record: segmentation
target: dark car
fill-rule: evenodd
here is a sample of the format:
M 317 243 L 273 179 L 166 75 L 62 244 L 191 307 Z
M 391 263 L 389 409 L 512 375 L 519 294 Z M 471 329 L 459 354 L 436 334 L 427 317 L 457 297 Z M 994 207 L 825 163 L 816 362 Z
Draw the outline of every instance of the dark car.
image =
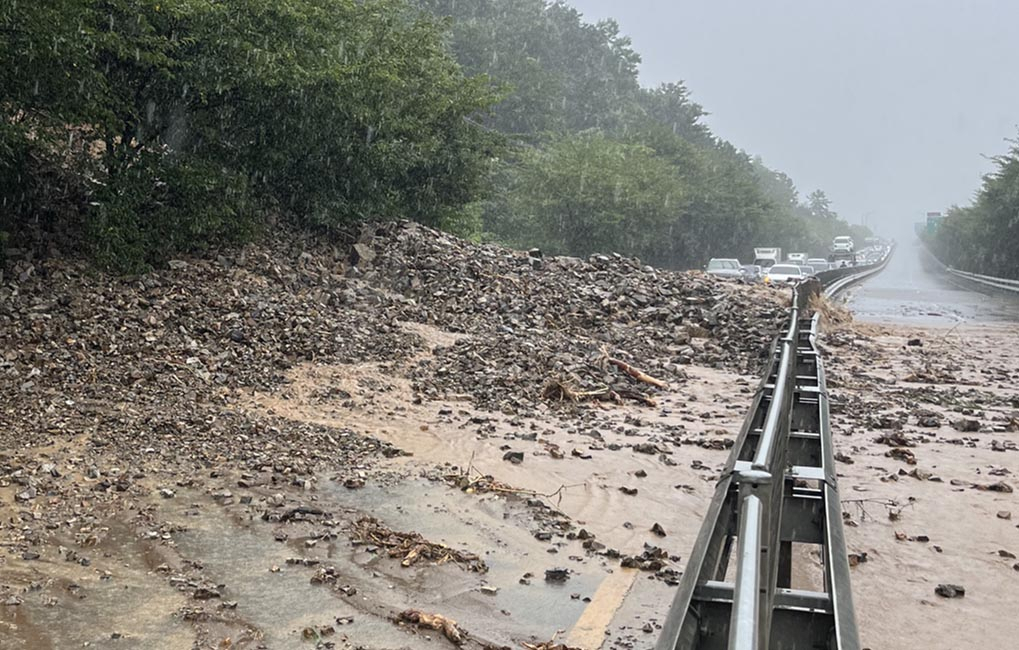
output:
M 750 264 L 746 265 L 742 265 L 742 269 L 744 274 L 744 279 L 750 282 L 758 282 L 762 280 L 764 275 L 764 270 L 761 266 L 754 264 Z
M 741 279 L 743 276 L 743 269 L 738 259 L 730 258 L 712 258 L 709 262 L 705 269 L 708 274 L 719 278 L 728 279 Z

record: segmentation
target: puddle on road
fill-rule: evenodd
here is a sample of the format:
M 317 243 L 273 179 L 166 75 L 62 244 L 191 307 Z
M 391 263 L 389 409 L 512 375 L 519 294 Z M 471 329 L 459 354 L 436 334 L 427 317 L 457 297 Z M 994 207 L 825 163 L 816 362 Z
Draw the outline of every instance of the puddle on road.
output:
M 486 574 L 473 574 L 448 565 L 440 571 L 426 566 L 404 569 L 394 575 L 412 589 L 419 599 L 406 605 L 446 613 L 490 640 L 505 643 L 531 636 L 546 640 L 557 630 L 570 628 L 584 610 L 583 598 L 592 596 L 607 573 L 599 558 L 588 558 L 578 542 L 567 542 L 554 554 L 549 553 L 550 543 L 537 541 L 532 534 L 539 526 L 530 525 L 523 504 L 508 504 L 506 498 L 493 495 L 470 495 L 442 484 L 420 480 L 411 480 L 388 486 L 371 484 L 354 492 L 335 485 L 328 491 L 329 499 L 367 512 L 395 530 L 418 532 L 431 541 L 478 553 L 490 568 Z M 545 583 L 545 569 L 566 568 L 571 570 L 571 578 L 563 584 Z M 498 594 L 488 596 L 479 590 L 482 583 L 498 588 Z M 520 579 L 528 572 L 533 574 L 529 585 L 520 584 Z M 471 620 L 485 621 L 485 628 L 476 629 Z M 387 564 L 399 569 L 395 560 Z
M 114 527 L 98 547 L 76 551 L 91 560 L 89 568 L 59 558 L 57 545 L 43 546 L 41 559 L 30 562 L 12 560 L 3 567 L 3 582 L 9 585 L 20 585 L 26 590 L 19 595 L 23 602 L 17 606 L 0 606 L 0 648 L 15 650 L 42 650 L 89 647 L 102 648 L 114 647 L 191 648 L 195 635 L 190 625 L 175 618 L 173 614 L 184 602 L 184 597 L 151 571 L 152 553 L 125 527 Z M 104 571 L 111 573 L 108 579 L 101 577 Z M 66 543 L 67 548 L 78 548 Z
M 372 648 L 423 647 L 430 635 L 413 635 L 389 621 L 392 615 L 411 608 L 450 617 L 481 642 L 516 646 L 521 640 L 550 638 L 557 630 L 570 628 L 585 609 L 584 596 L 592 596 L 606 573 L 599 560 L 587 558 L 576 541 L 554 554 L 547 553 L 550 544 L 537 541 L 526 525 L 527 511 L 492 495 L 468 495 L 439 483 L 414 478 L 391 485 L 372 484 L 354 491 L 328 481 L 318 489 L 316 505 L 336 519 L 353 520 L 364 514 L 376 517 L 394 530 L 419 532 L 429 540 L 479 553 L 490 568 L 486 574 L 471 573 L 451 564 L 436 566 L 426 562 L 404 569 L 397 560 L 351 545 L 344 526 L 269 523 L 240 516 L 244 506 L 220 507 L 197 495 L 179 494 L 177 499 L 160 504 L 159 517 L 189 528 L 173 536 L 182 559 L 201 562 L 205 578 L 224 585 L 223 600 L 237 602 L 235 614 L 239 624 L 221 626 L 217 632 L 234 634 L 235 647 L 255 647 L 237 627 L 257 630 L 268 648 L 310 647 L 300 636 L 305 627 L 335 626 L 338 635 Z M 316 568 L 286 564 L 289 558 L 311 558 L 336 567 L 340 585 L 350 585 L 357 590 L 354 596 L 342 596 L 325 585 L 310 584 Z M 564 566 L 575 572 L 564 585 L 544 583 L 544 569 Z M 309 549 L 304 541 L 329 531 L 336 534 L 335 540 L 320 539 Z M 495 596 L 480 592 L 483 583 L 499 588 Z M 277 529 L 290 535 L 284 544 L 273 539 Z M 518 582 L 527 571 L 535 574 L 528 586 Z M 337 625 L 336 618 L 353 619 L 351 624 Z M 583 558 L 583 562 L 568 559 L 569 554 Z

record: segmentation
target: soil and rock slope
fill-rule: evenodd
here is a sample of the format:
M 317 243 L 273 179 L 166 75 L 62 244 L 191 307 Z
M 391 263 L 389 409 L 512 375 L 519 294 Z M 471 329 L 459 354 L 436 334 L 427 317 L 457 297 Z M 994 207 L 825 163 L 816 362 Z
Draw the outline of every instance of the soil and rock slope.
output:
M 133 278 L 107 278 L 68 261 L 17 259 L 0 292 L 0 631 L 13 647 L 366 647 L 517 646 L 565 639 L 577 648 L 650 646 L 749 398 L 763 354 L 781 322 L 786 296 L 780 292 L 719 282 L 700 274 L 661 271 L 621 257 L 559 258 L 471 244 L 412 223 L 375 225 L 340 241 L 283 236 L 277 244 L 172 262 L 169 268 Z

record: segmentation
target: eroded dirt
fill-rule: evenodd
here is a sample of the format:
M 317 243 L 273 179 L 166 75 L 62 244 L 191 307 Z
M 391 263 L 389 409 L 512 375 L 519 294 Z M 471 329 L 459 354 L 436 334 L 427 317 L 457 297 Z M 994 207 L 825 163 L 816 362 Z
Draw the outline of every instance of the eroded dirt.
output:
M 184 261 L 140 278 L 105 278 L 66 261 L 37 261 L 0 289 L 0 450 L 0 632 L 5 648 L 122 647 L 174 648 L 449 648 L 448 634 L 415 623 L 438 620 L 464 633 L 467 648 L 514 646 L 564 638 L 577 648 L 652 646 L 718 475 L 749 403 L 764 342 L 778 330 L 784 294 L 717 282 L 702 275 L 668 273 L 620 257 L 546 258 L 470 244 L 404 223 L 361 233 L 359 265 L 351 265 L 350 243 L 285 239 L 278 245 Z M 366 516 L 394 534 L 480 558 L 487 570 L 469 570 L 440 551 L 415 560 L 356 534 Z M 544 390 L 551 379 L 572 387 L 581 402 L 551 400 Z M 611 359 L 639 368 L 668 387 L 646 384 Z
M 1012 326 L 966 324 L 939 327 L 864 325 L 837 328 L 824 337 L 836 450 L 845 456 L 838 466 L 849 553 L 866 554 L 866 561 L 852 568 L 853 592 L 862 641 L 866 647 L 891 649 L 926 648 L 947 650 L 965 647 L 1012 647 L 1019 632 L 1015 605 L 1019 596 L 1019 499 L 1016 494 L 1019 463 L 1019 335 Z M 939 583 L 964 585 L 965 597 L 949 599 L 935 594 Z

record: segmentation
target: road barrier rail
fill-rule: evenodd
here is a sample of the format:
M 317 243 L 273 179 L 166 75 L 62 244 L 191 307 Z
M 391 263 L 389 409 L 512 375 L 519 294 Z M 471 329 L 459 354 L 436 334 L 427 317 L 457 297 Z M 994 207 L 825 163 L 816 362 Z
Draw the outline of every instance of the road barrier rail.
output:
M 860 650 L 853 606 L 841 507 L 837 488 L 825 377 L 816 341 L 819 317 L 811 314 L 810 300 L 821 292 L 831 296 L 885 268 L 890 252 L 879 263 L 829 270 L 794 288 L 787 326 L 774 343 L 768 363 L 730 457 L 721 476 L 657 644 L 657 650 Z
M 951 267 L 946 267 L 945 270 L 956 277 L 990 288 L 1015 294 L 1019 292 L 1019 280 L 1015 280 L 962 271 Z

